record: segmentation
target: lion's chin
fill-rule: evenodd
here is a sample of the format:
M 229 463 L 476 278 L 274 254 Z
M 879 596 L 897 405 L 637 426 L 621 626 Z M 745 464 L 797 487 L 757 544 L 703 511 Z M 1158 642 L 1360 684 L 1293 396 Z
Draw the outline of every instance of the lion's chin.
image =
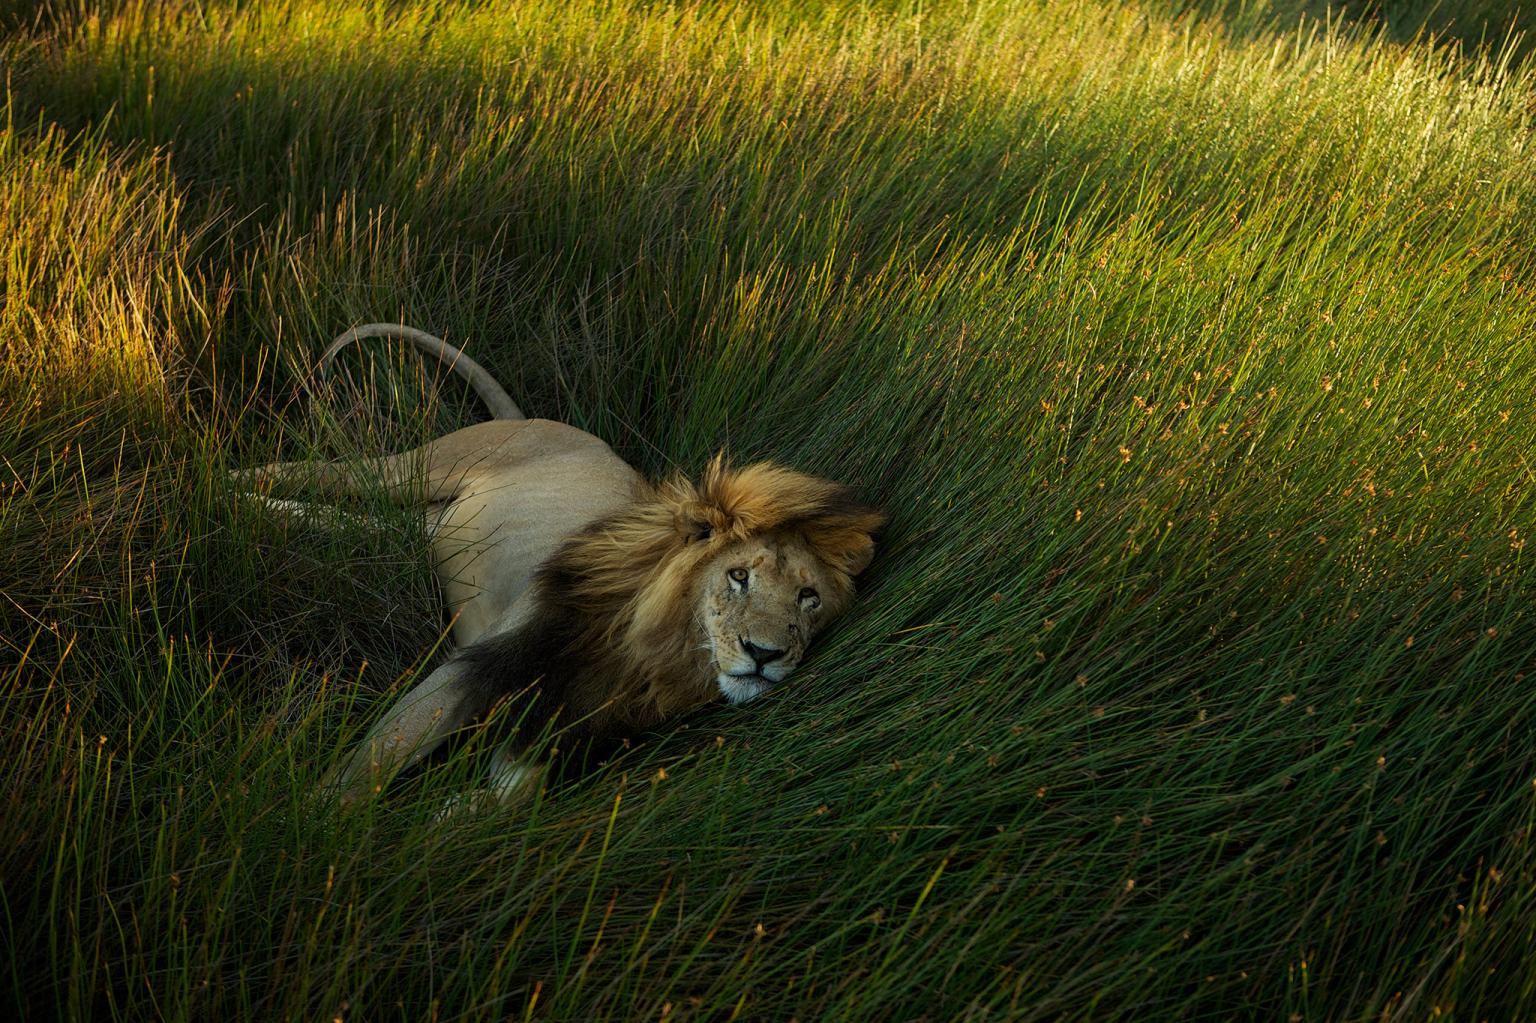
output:
M 768 690 L 773 683 L 759 675 L 740 676 L 722 672 L 717 675 L 717 683 L 721 692 L 729 703 L 738 704 L 750 701 Z

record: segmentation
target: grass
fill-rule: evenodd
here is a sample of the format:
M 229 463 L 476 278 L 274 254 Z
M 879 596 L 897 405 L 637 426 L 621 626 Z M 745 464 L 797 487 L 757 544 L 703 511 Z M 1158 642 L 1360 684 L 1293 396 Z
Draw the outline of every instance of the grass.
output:
M 1525 548 L 1536 525 L 1535 168 L 1530 150 L 1536 83 L 1516 51 L 1400 42 L 1368 23 L 1295 21 L 1296 7 L 1040 2 L 904 5 L 129 3 L 7 8 L 5 131 L 0 136 L 0 667 L 5 764 L 0 909 L 7 1001 L 28 1018 L 1513 1019 L 1536 1015 L 1535 580 Z M 393 318 L 467 344 L 529 410 L 592 429 L 643 470 L 697 469 L 718 446 L 847 479 L 893 514 L 860 604 L 786 689 L 749 707 L 699 713 L 585 780 L 515 812 L 440 823 L 433 814 L 479 770 L 476 745 L 345 824 L 307 813 L 305 794 L 437 650 L 440 622 L 423 540 L 405 513 L 378 504 L 379 533 L 346 539 L 285 529 L 234 500 L 222 472 L 271 458 L 401 448 L 463 418 L 410 358 L 377 372 L 398 414 L 309 398 L 306 374 L 321 344 L 352 323 Z

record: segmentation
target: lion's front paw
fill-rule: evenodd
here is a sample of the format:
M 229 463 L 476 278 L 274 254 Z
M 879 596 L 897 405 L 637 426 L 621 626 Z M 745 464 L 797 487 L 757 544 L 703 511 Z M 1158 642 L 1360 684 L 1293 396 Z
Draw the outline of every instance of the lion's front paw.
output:
M 451 797 L 445 800 L 433 816 L 434 822 L 445 822 L 491 812 L 502 805 L 502 801 L 492 789 L 479 789 L 462 795 Z

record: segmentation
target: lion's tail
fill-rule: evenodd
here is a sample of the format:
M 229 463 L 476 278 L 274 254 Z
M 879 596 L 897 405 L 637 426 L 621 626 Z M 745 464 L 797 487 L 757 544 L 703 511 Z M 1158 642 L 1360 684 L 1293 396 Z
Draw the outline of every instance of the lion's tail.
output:
M 380 337 L 408 341 L 421 351 L 443 363 L 467 381 L 497 419 L 522 419 L 527 418 L 517 404 L 489 372 L 458 348 L 437 337 L 402 324 L 370 323 L 352 328 L 335 339 L 321 356 L 316 370 L 322 377 L 339 351 L 351 343 L 367 338 Z

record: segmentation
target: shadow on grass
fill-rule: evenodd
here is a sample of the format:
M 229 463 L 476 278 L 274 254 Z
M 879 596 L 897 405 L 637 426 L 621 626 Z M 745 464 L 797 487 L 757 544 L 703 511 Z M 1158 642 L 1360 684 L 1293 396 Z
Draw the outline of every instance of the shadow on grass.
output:
M 1536 15 L 1530 5 L 1511 4 L 1506 0 L 1357 0 L 1341 4 L 1325 0 L 1161 0 L 1160 6 L 1175 14 L 1189 13 L 1220 18 L 1237 38 L 1254 38 L 1295 29 L 1300 21 L 1309 20 L 1319 25 L 1351 24 L 1403 45 L 1431 40 L 1441 45 L 1456 45 L 1467 58 L 1507 59 L 1516 64 L 1528 59 L 1536 46 Z

